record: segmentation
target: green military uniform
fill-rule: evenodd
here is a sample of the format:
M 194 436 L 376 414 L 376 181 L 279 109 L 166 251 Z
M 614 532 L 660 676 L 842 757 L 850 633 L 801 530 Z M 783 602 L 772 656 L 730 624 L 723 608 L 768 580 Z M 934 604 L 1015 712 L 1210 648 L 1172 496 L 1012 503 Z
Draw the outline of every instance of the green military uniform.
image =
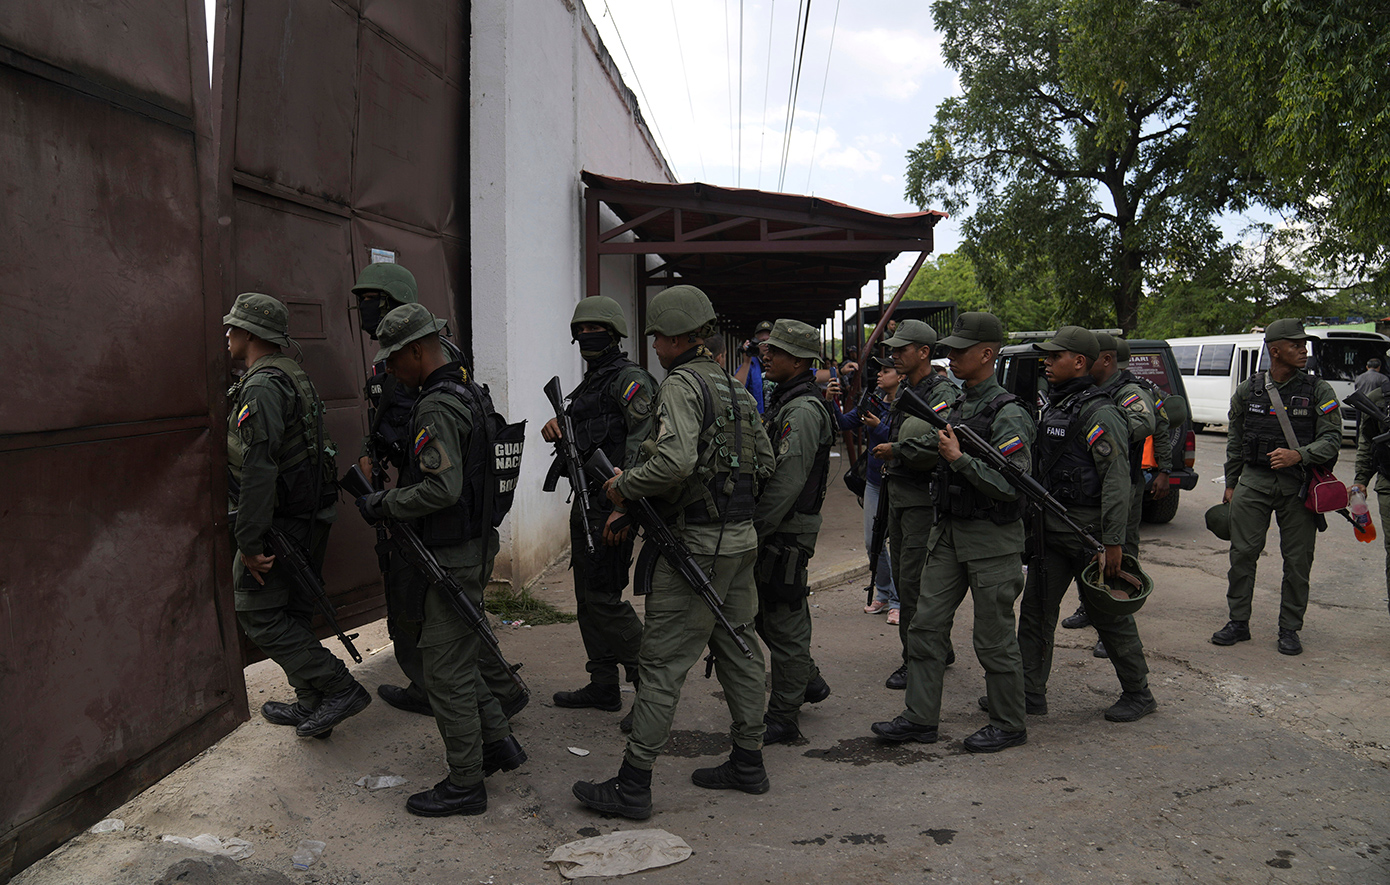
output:
M 1372 476 L 1377 480 L 1374 487 L 1377 497 L 1380 516 L 1380 526 L 1379 533 L 1386 550 L 1386 584 L 1388 597 L 1390 597 L 1390 444 L 1374 442 L 1374 438 L 1390 429 L 1363 415 L 1357 448 L 1355 466 L 1355 483 L 1369 489 Z M 1371 389 L 1367 395 L 1375 406 L 1383 410 L 1386 408 L 1385 385 L 1380 385 Z
M 309 378 L 295 360 L 277 352 L 259 357 L 229 392 L 228 456 L 233 506 L 238 512 L 232 529 L 237 551 L 233 568 L 234 598 L 238 621 L 249 639 L 283 669 L 304 711 L 316 710 L 323 699 L 352 689 L 357 683 L 341 660 L 320 643 L 311 629 L 316 604 L 297 585 L 286 564 L 277 561 L 258 584 L 241 557 L 268 554 L 263 538 L 273 524 L 305 549 L 316 569 L 322 567 L 331 523 L 336 519 L 331 440 L 321 430 L 322 405 Z M 240 327 L 271 343 L 284 346 L 288 314 L 284 306 L 269 296 L 246 292 L 223 322 Z M 313 484 L 316 473 L 319 483 L 317 501 Z
M 1145 441 L 1158 432 L 1158 406 L 1151 392 L 1142 386 L 1126 371 L 1116 371 L 1101 387 L 1122 412 L 1128 428 L 1130 469 L 1132 478 L 1131 497 L 1123 551 L 1138 558 L 1139 533 L 1145 484 L 1142 466 L 1142 455 Z M 1166 414 L 1163 425 L 1166 437 Z
M 478 504 L 464 495 L 470 479 L 486 467 L 470 456 L 474 419 L 470 408 L 450 388 L 465 381 L 459 365 L 449 362 L 425 379 L 411 416 L 410 460 L 397 488 L 376 493 L 374 505 L 381 514 L 398 521 L 421 521 L 420 535 L 441 566 L 445 567 L 480 610 L 499 544 L 497 531 L 475 510 L 462 519 L 462 527 L 431 528 L 431 519 Z M 482 642 L 442 592 L 412 569 L 401 573 L 398 588 L 393 573 L 392 602 L 396 626 L 421 652 L 423 684 L 445 747 L 451 785 L 469 788 L 483 782 L 483 745 L 503 741 L 511 732 L 506 717 L 478 671 Z M 444 326 L 419 304 L 409 304 L 389 312 L 378 330 L 383 347 L 376 360 L 384 360 L 398 348 Z
M 1153 436 L 1156 483 L 1158 473 L 1167 474 L 1172 470 L 1172 450 L 1171 423 L 1165 404 L 1165 395 L 1162 389 L 1152 382 L 1134 375 L 1129 369 L 1130 351 L 1128 341 L 1117 339 L 1117 359 L 1120 370 L 1118 374 L 1124 376 L 1113 398 L 1127 412 L 1126 417 L 1130 422 L 1132 438 L 1136 431 L 1133 404 L 1125 405 L 1132 394 L 1137 394 L 1152 408 L 1154 423 Z M 1139 530 L 1143 512 L 1144 486 L 1141 460 L 1140 465 L 1140 477 L 1135 487 L 1126 537 L 1125 551 L 1138 558 Z M 1143 450 L 1141 446 L 1139 453 L 1142 459 Z M 1170 484 L 1169 494 L 1173 494 Z M 1166 475 L 1162 481 L 1167 482 Z
M 1067 508 L 1071 518 L 1106 546 L 1123 546 L 1132 495 L 1128 454 L 1129 425 L 1123 412 L 1098 388 L 1087 374 L 1053 388 L 1040 420 L 1035 476 Z M 1049 512 L 1044 517 L 1042 568 L 1030 567 L 1021 606 L 1018 633 L 1025 674 L 1025 692 L 1044 705 L 1060 605 L 1066 590 L 1096 556 L 1059 518 Z M 1087 608 L 1090 618 L 1106 648 L 1125 695 L 1144 695 L 1152 706 L 1147 680 L 1148 668 L 1133 615 L 1115 616 Z M 1094 357 L 1099 351 L 1092 332 L 1067 325 L 1043 348 L 1051 350 L 1090 349 L 1072 351 Z
M 1331 384 L 1298 370 L 1285 382 L 1276 382 L 1266 373 L 1258 373 L 1239 385 L 1231 400 L 1225 470 L 1226 488 L 1235 490 L 1230 502 L 1231 547 L 1227 598 L 1231 621 L 1249 622 L 1257 562 L 1264 548 L 1272 513 L 1278 520 L 1283 571 L 1279 628 L 1296 632 L 1302 629 L 1308 599 L 1318 517 L 1304 505 L 1303 489 L 1308 485 L 1304 464 L 1332 466 L 1341 447 L 1340 408 Z M 1273 407 L 1265 384 L 1278 390 L 1293 424 L 1303 464 L 1277 470 L 1269 466 L 1268 451 L 1289 446 L 1271 414 Z
M 906 649 L 908 672 L 904 717 L 915 724 L 936 727 L 939 721 L 943 681 L 954 615 L 969 588 L 974 599 L 973 641 L 977 657 L 985 673 L 991 725 L 1004 732 L 1025 732 L 1023 671 L 1014 619 L 1014 605 L 1023 589 L 1024 528 L 1018 491 L 999 470 L 965 451 L 953 462 L 941 461 L 934 489 L 937 518 L 928 538 L 928 556 L 921 580 L 921 596 L 909 627 Z M 967 386 L 949 413 L 948 423 L 968 425 L 1022 470 L 1029 470 L 1036 428 L 1026 408 L 991 376 L 973 386 Z M 963 313 L 964 326 L 941 343 L 962 350 L 978 342 L 969 336 L 984 335 L 979 340 L 1002 341 L 1002 330 L 994 316 L 992 326 Z
M 835 429 L 811 370 L 780 385 L 764 411 L 763 424 L 776 452 L 776 468 L 760 495 L 754 517 L 759 549 L 756 574 L 759 597 L 757 629 L 771 656 L 771 690 L 766 717 L 795 726 L 810 683 L 821 675 L 810 653 L 812 625 L 808 602 L 807 563 L 813 555 L 822 520 L 820 512 L 826 489 L 830 449 L 834 442 Z M 819 332 L 805 323 L 779 318 L 767 343 L 800 358 L 819 358 Z

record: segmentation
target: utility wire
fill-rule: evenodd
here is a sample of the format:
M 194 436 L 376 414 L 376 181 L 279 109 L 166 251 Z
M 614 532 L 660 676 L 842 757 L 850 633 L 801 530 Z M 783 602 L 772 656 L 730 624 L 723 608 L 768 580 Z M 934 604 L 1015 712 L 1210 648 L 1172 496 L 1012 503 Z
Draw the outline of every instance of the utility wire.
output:
M 734 110 L 735 106 L 733 93 L 734 83 L 730 25 L 728 8 L 729 0 L 724 0 L 724 11 L 726 38 L 725 48 L 726 52 L 726 79 L 728 104 L 730 119 L 730 141 L 731 153 L 735 155 L 734 165 L 737 166 L 737 157 L 735 145 L 735 133 Z
M 768 33 L 768 48 L 765 57 L 765 79 L 764 104 L 760 124 L 760 144 L 757 185 L 761 189 L 761 179 L 763 166 L 765 137 L 767 128 L 767 114 L 768 92 L 770 76 L 773 26 L 775 22 L 775 0 L 771 0 Z
M 796 58 L 789 87 L 789 99 L 783 143 L 783 148 L 778 180 L 778 191 L 783 191 L 794 125 L 796 102 L 799 92 L 799 84 L 804 57 L 806 37 L 808 29 L 811 0 L 805 0 L 804 6 L 799 4 L 799 14 L 798 21 L 799 29 L 793 51 Z
M 693 107 L 693 99 L 690 86 L 690 80 L 684 57 L 679 26 L 674 5 L 674 0 L 668 0 L 675 29 L 676 42 L 681 63 L 694 132 L 699 132 L 700 128 Z M 700 145 L 701 139 L 697 137 L 692 139 L 695 144 L 700 165 L 702 179 L 708 180 Z
M 642 117 L 650 122 L 666 161 L 671 167 L 672 172 L 676 173 L 670 150 L 655 118 L 652 104 L 648 99 L 638 77 L 636 68 L 627 50 L 615 17 L 608 2 L 604 0 L 605 12 L 611 21 L 620 46 L 628 63 L 628 67 L 631 72 L 643 105 L 646 110 Z M 680 178 L 678 173 L 675 178 Z
M 840 5 L 840 0 L 836 0 L 836 6 L 833 19 L 822 91 L 819 104 L 810 162 L 807 179 L 806 192 L 811 194 L 810 183 L 816 156 L 816 148 L 818 141 L 818 133 L 823 117 L 823 108 L 831 61 Z
M 737 142 L 738 140 L 736 172 L 736 186 L 741 187 L 743 113 L 743 94 L 744 90 L 743 73 L 744 50 L 743 46 L 744 36 L 744 0 L 739 0 L 739 32 L 738 93 Z

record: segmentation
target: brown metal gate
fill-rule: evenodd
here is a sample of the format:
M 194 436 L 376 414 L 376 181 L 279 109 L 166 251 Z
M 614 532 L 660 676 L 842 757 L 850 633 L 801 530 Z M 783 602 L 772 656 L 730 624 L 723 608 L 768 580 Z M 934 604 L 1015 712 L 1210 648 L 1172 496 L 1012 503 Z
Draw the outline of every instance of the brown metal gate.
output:
M 0 347 L 7 365 L 0 397 L 0 760 L 0 882 L 227 732 L 247 713 L 227 583 L 229 552 L 217 511 L 223 500 L 224 352 L 215 236 L 214 180 L 203 0 L 155 0 L 124 4 L 7 0 L 0 8 Z
M 469 298 L 467 163 L 468 3 L 462 0 L 402 3 L 397 0 L 231 0 L 222 10 L 216 57 L 223 66 L 215 79 L 222 106 L 217 121 L 223 211 L 230 228 L 223 299 L 229 305 L 239 291 L 273 294 L 291 307 L 291 334 L 303 347 L 303 362 L 328 408 L 326 427 L 340 449 L 340 468 L 355 460 L 367 420 L 361 390 L 375 344 L 358 332 L 350 286 L 374 249 L 391 255 L 416 275 L 422 303 L 466 332 Z M 324 578 L 345 628 L 385 616 L 371 532 L 349 507 L 332 531 Z M 260 657 L 248 644 L 247 658 Z

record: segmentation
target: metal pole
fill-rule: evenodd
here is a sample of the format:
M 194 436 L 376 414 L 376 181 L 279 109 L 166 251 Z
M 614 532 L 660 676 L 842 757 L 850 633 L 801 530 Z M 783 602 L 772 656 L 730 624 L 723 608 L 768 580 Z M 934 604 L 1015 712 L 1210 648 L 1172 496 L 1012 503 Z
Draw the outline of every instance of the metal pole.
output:
M 903 284 L 899 286 L 890 302 L 886 308 L 882 307 L 883 291 L 883 281 L 880 279 L 880 303 L 881 307 L 879 319 L 871 336 L 865 347 L 866 352 L 871 351 L 880 340 L 893 311 L 908 289 L 927 256 L 928 252 L 921 252 L 904 280 Z

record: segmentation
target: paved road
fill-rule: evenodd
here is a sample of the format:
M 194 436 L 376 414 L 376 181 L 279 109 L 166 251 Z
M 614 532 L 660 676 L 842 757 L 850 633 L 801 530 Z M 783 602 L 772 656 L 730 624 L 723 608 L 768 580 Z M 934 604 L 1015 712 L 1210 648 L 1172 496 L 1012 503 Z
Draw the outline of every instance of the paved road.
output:
M 1269 554 L 1262 560 L 1252 623 L 1254 641 L 1220 649 L 1206 638 L 1225 622 L 1225 549 L 1204 527 L 1201 513 L 1220 498 L 1224 435 L 1208 432 L 1198 440 L 1199 487 L 1185 496 L 1172 524 L 1144 527 L 1145 557 L 1158 586 L 1140 621 L 1160 711 L 1132 725 L 1105 723 L 1100 712 L 1119 692 L 1111 667 L 1090 655 L 1094 631 L 1060 631 L 1047 716 L 1031 718 L 1027 745 L 989 758 L 965 755 L 960 740 L 984 723 L 975 703 L 984 681 L 970 649 L 968 601 L 952 634 L 962 659 L 947 674 L 940 744 L 887 747 L 870 738 L 869 723 L 900 713 L 902 696 L 881 687 L 897 660 L 899 641 L 881 617 L 863 615 L 862 579 L 842 579 L 815 594 L 815 654 L 835 693 L 804 716 L 805 743 L 766 750 L 773 791 L 759 797 L 703 791 L 689 783 L 689 773 L 727 754 L 727 716 L 717 682 L 691 672 L 667 757 L 658 762 L 653 785 L 656 815 L 644 825 L 589 813 L 569 795 L 573 780 L 609 777 L 623 750 L 615 714 L 554 709 L 549 693 L 577 686 L 583 665 L 574 625 L 503 630 L 508 655 L 523 661 L 536 698 L 515 724 L 532 760 L 520 770 L 489 779 L 490 810 L 484 817 L 423 820 L 403 813 L 404 795 L 441 777 L 440 750 L 432 722 L 376 703 L 325 741 L 303 741 L 257 718 L 120 810 L 126 833 L 79 838 L 18 879 L 25 884 L 149 882 L 181 853 L 157 842 L 159 834 L 241 836 L 258 847 L 243 865 L 284 871 L 296 881 L 327 883 L 524 883 L 561 881 L 541 863 L 561 843 L 618 829 L 661 827 L 689 841 L 696 854 L 676 867 L 630 876 L 636 883 L 739 882 L 879 882 L 1390 883 L 1390 653 L 1381 546 L 1357 544 L 1345 522 L 1320 537 L 1302 657 L 1275 653 L 1279 563 Z M 853 499 L 837 484 L 817 565 L 823 578 L 853 567 L 860 514 Z M 287 695 L 282 676 L 264 662 L 248 671 L 252 706 Z M 287 858 L 301 837 L 327 841 L 323 863 L 308 874 L 290 872 Z M 354 672 L 369 686 L 399 679 L 389 652 L 369 656 Z M 351 783 L 366 773 L 406 775 L 410 786 L 368 794 Z M 536 592 L 564 603 L 570 591 L 561 567 Z M 380 650 L 387 640 L 379 625 L 363 635 L 363 646 Z M 1353 450 L 1347 448 L 1337 473 L 1349 480 Z

